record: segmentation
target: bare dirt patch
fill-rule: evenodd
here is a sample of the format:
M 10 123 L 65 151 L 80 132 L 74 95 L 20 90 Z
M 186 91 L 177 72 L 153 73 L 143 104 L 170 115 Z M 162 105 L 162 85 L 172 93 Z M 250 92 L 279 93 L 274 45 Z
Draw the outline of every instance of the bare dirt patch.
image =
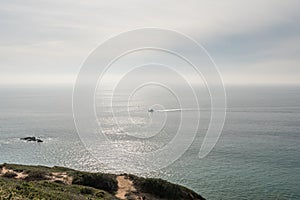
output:
M 66 184 L 71 185 L 74 177 L 68 176 L 66 172 L 51 172 L 49 176 L 45 176 L 49 179 L 50 182 L 60 182 Z M 0 176 L 4 176 L 7 173 L 12 173 L 16 174 L 15 179 L 24 179 L 29 176 L 28 175 L 28 174 L 24 172 L 18 172 L 11 169 L 7 169 L 4 165 L 1 170 L 0 168 Z
M 66 184 L 71 185 L 73 180 L 73 177 L 69 176 L 68 176 L 66 172 L 53 172 L 52 171 L 51 176 L 47 177 L 49 178 L 51 182 L 61 182 Z
M 13 178 L 20 179 L 24 179 L 29 175 L 23 172 L 17 172 L 11 169 L 7 169 L 6 167 L 2 167 L 1 171 L 0 176 L 2 176 L 7 173 L 16 173 L 14 174 L 18 175 Z
M 139 197 L 133 193 L 137 192 L 134 186 L 132 181 L 128 179 L 125 175 L 119 175 L 121 176 L 117 176 L 118 186 L 118 190 L 116 196 L 118 198 L 122 200 L 127 200 L 129 195 L 134 199 L 139 199 Z

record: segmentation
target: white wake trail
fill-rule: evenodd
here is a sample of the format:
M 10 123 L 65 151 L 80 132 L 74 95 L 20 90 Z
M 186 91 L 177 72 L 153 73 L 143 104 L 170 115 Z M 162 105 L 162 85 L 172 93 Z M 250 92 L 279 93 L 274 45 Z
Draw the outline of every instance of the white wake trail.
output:
M 157 112 L 173 112 L 188 111 L 200 111 L 200 109 L 190 108 L 186 108 L 182 109 L 168 109 L 156 110 L 153 111 Z

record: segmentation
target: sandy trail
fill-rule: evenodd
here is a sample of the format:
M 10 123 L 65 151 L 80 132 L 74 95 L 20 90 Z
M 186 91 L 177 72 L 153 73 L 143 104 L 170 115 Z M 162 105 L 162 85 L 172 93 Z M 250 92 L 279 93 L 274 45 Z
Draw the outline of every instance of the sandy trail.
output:
M 71 185 L 74 177 L 68 176 L 66 172 L 52 172 L 51 175 L 47 176 L 47 177 L 51 182 L 58 181 L 62 182 L 66 184 Z M 20 179 L 24 179 L 29 175 L 26 173 L 22 172 L 18 172 L 11 169 L 7 169 L 4 165 L 1 170 L 0 176 L 2 176 L 7 173 L 13 173 L 17 174 L 17 176 L 13 178 Z
M 51 175 L 50 177 L 49 175 L 50 181 L 54 182 L 55 181 L 60 181 L 68 185 L 71 185 L 73 180 L 73 177 L 69 176 L 68 176 L 66 172 L 52 172 Z
M 119 199 L 123 200 L 127 200 L 129 198 L 131 199 L 142 200 L 146 198 L 141 197 L 134 186 L 132 181 L 125 175 L 119 175 L 118 177 L 117 175 L 118 189 L 117 193 L 115 196 Z M 51 182 L 57 181 L 61 182 L 65 184 L 71 185 L 73 180 L 73 177 L 68 175 L 66 172 L 51 172 L 50 174 L 46 176 L 47 180 Z M 4 165 L 0 170 L 0 176 L 2 176 L 6 174 L 7 173 L 14 173 L 16 174 L 15 179 L 24 179 L 29 176 L 28 175 L 27 173 L 23 172 L 18 172 L 11 169 L 7 169 Z
M 18 175 L 14 178 L 19 179 L 23 179 L 27 177 L 29 175 L 23 172 L 17 172 L 11 169 L 7 169 L 6 167 L 2 167 L 0 175 L 2 176 L 3 175 L 7 173 L 14 173 Z
M 126 194 L 133 193 L 131 192 L 136 192 L 136 190 L 133 185 L 133 182 L 127 178 L 123 175 L 119 176 L 117 176 L 118 186 L 118 190 L 116 196 L 116 197 L 120 199 L 125 200 L 127 199 Z M 137 199 L 138 199 L 137 195 L 136 198 Z

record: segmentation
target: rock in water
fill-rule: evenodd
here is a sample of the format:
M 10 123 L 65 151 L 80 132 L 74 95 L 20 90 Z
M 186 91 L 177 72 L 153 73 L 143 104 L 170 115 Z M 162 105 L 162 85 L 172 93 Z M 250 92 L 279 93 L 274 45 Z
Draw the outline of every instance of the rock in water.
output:
M 37 138 L 33 136 L 32 137 L 28 137 L 20 138 L 22 140 L 31 141 L 35 141 L 41 143 L 39 142 L 44 142 L 42 140 Z

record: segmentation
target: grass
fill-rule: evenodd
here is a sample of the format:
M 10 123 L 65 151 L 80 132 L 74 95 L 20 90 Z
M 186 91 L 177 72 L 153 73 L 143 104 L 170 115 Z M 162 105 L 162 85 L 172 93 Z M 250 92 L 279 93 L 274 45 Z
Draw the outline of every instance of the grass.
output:
M 68 199 L 81 200 L 88 199 L 92 200 L 97 199 L 101 200 L 112 199 L 116 199 L 114 196 L 118 188 L 117 175 L 112 174 L 84 172 L 62 167 L 29 166 L 25 165 L 7 164 L 2 164 L 0 168 L 5 167 L 16 172 L 23 172 L 29 175 L 23 180 L 15 179 L 16 173 L 12 172 L 9 172 L 0 177 L 0 200 L 13 199 L 49 199 L 64 200 Z M 133 175 L 128 175 L 133 182 L 135 187 L 139 193 L 151 197 L 156 197 L 152 199 L 175 199 L 194 200 L 198 199 L 200 200 L 205 199 L 196 193 L 182 186 L 171 183 L 161 179 L 147 178 L 138 177 Z M 70 185 L 63 183 L 62 181 L 50 182 L 49 177 L 57 172 L 64 173 L 73 178 L 72 184 Z
M 50 199 L 62 200 L 71 199 L 77 200 L 96 199 L 102 200 L 115 199 L 112 195 L 106 192 L 105 191 L 78 185 L 67 185 L 56 183 L 44 181 L 37 181 L 27 182 L 14 179 L 0 178 L 0 199 Z
M 63 200 L 70 199 L 78 200 L 85 199 L 116 199 L 113 194 L 118 190 L 116 175 L 100 173 L 96 173 L 82 172 L 62 167 L 29 166 L 25 165 L 8 164 L 0 165 L 1 170 L 3 166 L 16 172 L 23 172 L 29 175 L 23 180 L 12 179 L 17 175 L 12 172 L 8 172 L 1 177 L 0 178 L 0 199 L 65 199 Z M 49 176 L 56 172 L 66 172 L 68 175 L 73 177 L 73 185 L 68 185 L 57 182 L 51 182 L 47 181 Z

